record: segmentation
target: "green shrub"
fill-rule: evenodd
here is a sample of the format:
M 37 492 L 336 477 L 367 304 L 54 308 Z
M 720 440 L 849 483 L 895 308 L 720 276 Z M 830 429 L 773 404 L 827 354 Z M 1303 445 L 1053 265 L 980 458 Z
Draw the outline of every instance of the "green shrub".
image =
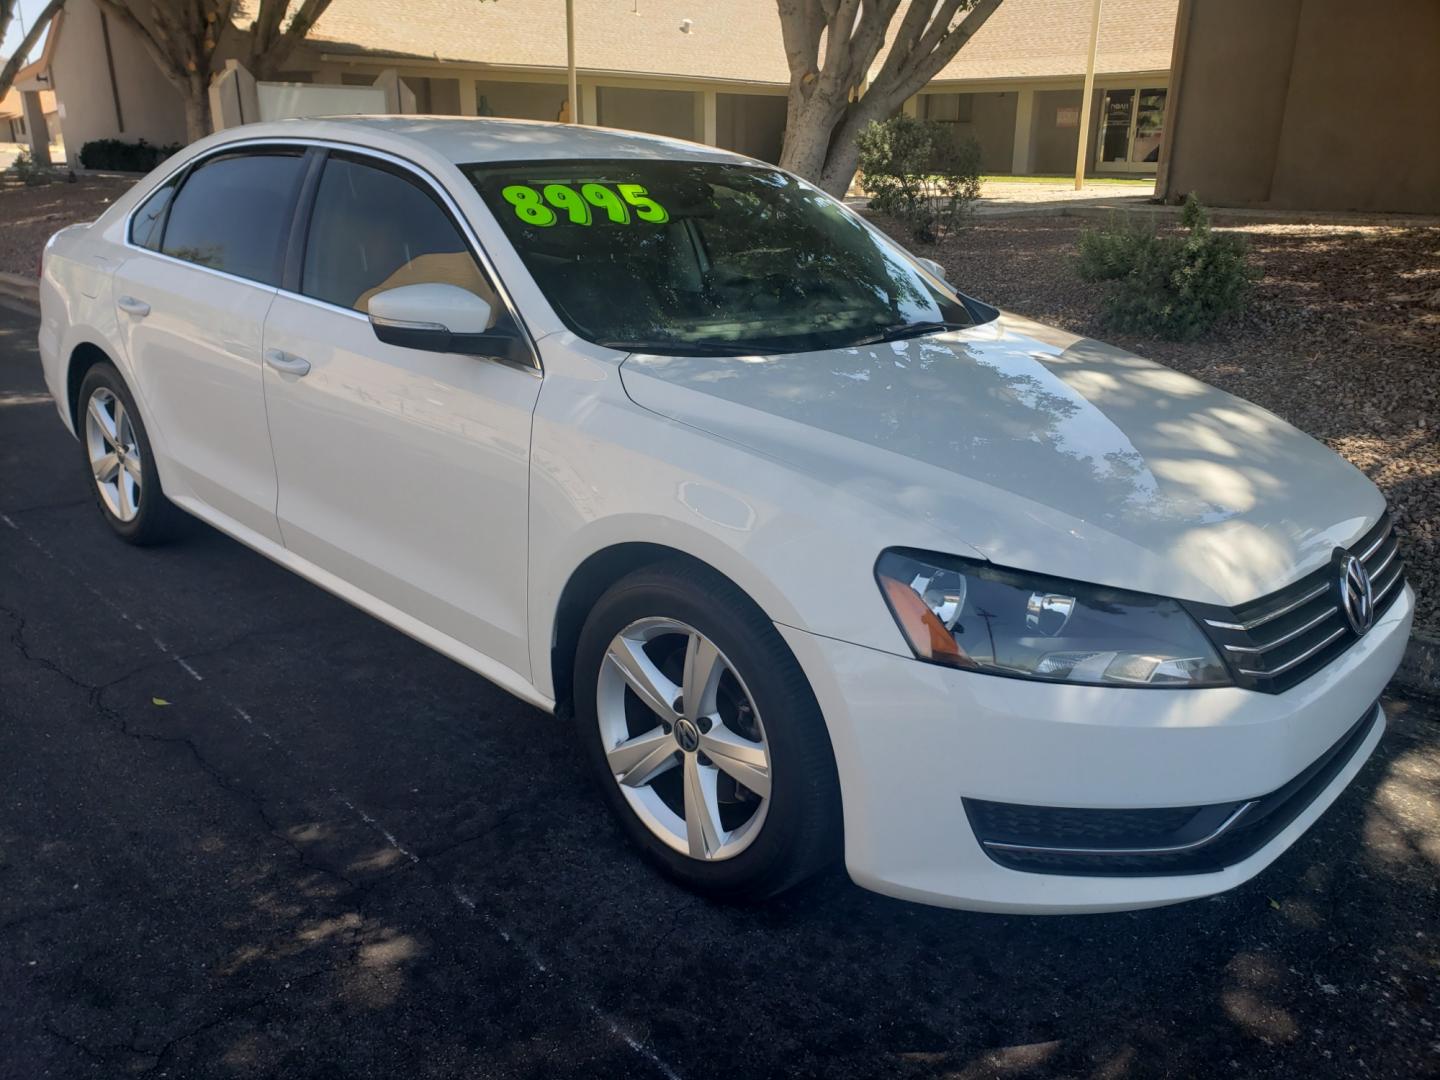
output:
M 1160 236 L 1150 227 L 1113 221 L 1102 229 L 1083 231 L 1079 243 L 1078 273 L 1086 280 L 1110 282 L 1101 313 L 1105 323 L 1115 329 L 1187 341 L 1200 337 L 1221 320 L 1244 310 L 1256 273 L 1250 265 L 1244 238 L 1212 231 L 1207 212 L 1192 193 L 1186 200 L 1181 217 L 1184 234 Z
M 901 115 L 889 120 L 871 123 L 858 135 L 859 163 L 872 210 L 901 219 L 915 241 L 936 243 L 957 226 L 980 192 L 980 148 L 972 138 L 958 139 L 945 125 Z
M 1133 224 L 1127 219 L 1113 219 L 1101 229 L 1085 228 L 1080 235 L 1078 268 L 1081 277 L 1088 281 L 1108 281 L 1125 277 L 1161 243 L 1152 226 Z
M 27 187 L 42 186 L 54 181 L 59 178 L 53 167 L 42 165 L 36 162 L 28 149 L 21 151 L 7 171 Z
M 87 142 L 81 147 L 79 158 L 81 165 L 87 169 L 113 171 L 148 172 L 182 148 L 179 144 L 155 146 L 142 139 L 135 143 L 114 139 L 100 139 Z

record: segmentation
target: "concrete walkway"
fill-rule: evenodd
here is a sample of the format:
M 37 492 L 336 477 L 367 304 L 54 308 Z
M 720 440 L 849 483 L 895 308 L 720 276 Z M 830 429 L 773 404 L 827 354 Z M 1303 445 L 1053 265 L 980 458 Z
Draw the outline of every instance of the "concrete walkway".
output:
M 20 154 L 28 148 L 27 144 L 0 141 L 0 172 L 8 170 Z M 65 160 L 64 146 L 59 143 L 51 143 L 51 159 L 53 164 L 62 164 Z
M 1132 209 L 1147 205 L 1154 197 L 1154 184 L 1087 182 L 1082 190 L 1076 192 L 1070 179 L 1050 182 L 987 181 L 983 184 L 981 197 L 972 210 L 978 216 L 993 217 L 1035 213 L 1041 214 L 1063 212 L 1073 208 Z M 869 199 L 863 195 L 850 195 L 844 200 L 850 207 L 859 209 L 868 205 Z
M 1154 198 L 1154 184 L 1087 182 L 1082 190 L 1076 191 L 1071 180 L 1052 182 L 1015 182 L 991 181 L 983 184 L 981 198 L 975 209 L 977 214 L 989 216 L 1029 212 L 1062 206 L 1136 206 Z

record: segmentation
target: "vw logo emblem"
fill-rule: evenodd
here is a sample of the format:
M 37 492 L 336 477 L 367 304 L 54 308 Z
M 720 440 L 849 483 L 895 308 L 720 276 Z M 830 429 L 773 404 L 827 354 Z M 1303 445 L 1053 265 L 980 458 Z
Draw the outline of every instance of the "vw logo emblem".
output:
M 1365 634 L 1372 627 L 1374 615 L 1372 585 L 1368 572 L 1359 558 L 1346 554 L 1340 564 L 1341 576 L 1340 583 L 1341 605 L 1346 617 L 1357 636 Z
M 675 722 L 674 733 L 675 739 L 680 748 L 687 753 L 692 753 L 699 749 L 700 735 L 698 730 L 692 722 L 685 718 L 680 718 Z

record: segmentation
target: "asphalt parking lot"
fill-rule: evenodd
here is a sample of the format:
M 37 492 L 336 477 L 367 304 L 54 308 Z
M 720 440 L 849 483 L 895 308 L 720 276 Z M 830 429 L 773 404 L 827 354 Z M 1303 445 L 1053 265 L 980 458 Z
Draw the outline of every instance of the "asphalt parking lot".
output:
M 923 908 L 861 892 L 839 872 L 762 909 L 714 906 L 661 881 L 629 851 L 584 778 L 567 724 L 514 701 L 486 682 L 199 524 L 180 545 L 140 551 L 110 538 L 93 507 L 80 456 L 43 391 L 30 317 L 0 309 L 0 1077 L 348 1077 L 821 1077 L 1440 1076 L 1440 707 L 1393 696 L 1389 734 L 1354 786 L 1308 835 L 1257 880 L 1220 898 L 1141 913 L 1067 918 L 1000 917 Z

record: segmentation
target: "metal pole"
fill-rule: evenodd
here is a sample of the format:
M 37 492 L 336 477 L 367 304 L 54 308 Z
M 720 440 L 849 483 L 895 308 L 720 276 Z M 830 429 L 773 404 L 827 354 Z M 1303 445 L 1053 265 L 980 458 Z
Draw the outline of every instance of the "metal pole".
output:
M 1102 0 L 1094 0 L 1092 11 L 1086 72 L 1080 116 L 1074 185 L 1076 191 L 1082 190 L 1085 171 L 1094 84 L 1094 75 Z
M 569 123 L 580 123 L 578 89 L 575 54 L 574 17 L 574 0 L 566 0 L 566 21 L 569 113 Z

